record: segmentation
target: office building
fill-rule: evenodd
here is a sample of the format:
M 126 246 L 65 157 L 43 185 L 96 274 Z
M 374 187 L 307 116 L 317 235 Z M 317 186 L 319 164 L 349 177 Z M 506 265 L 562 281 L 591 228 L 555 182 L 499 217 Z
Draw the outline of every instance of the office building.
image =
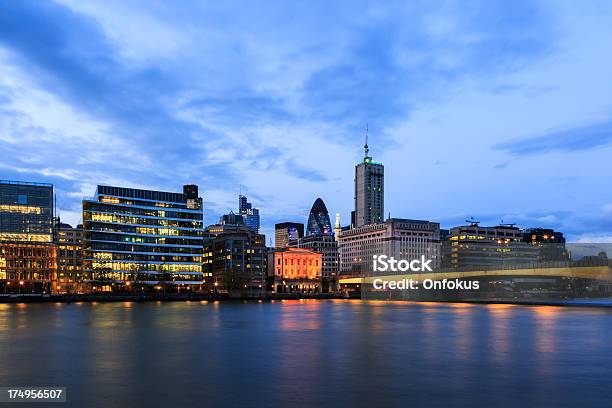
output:
M 317 197 L 312 207 L 309 216 L 307 227 L 306 236 L 298 241 L 297 247 L 306 249 L 322 255 L 321 278 L 321 288 L 323 292 L 331 292 L 335 291 L 335 283 L 339 268 L 338 244 L 334 236 L 334 230 L 332 229 L 328 211 L 322 199 Z
M 453 268 L 461 269 L 494 268 L 510 268 L 518 265 L 531 266 L 538 262 L 539 254 L 539 248 L 524 241 L 523 231 L 513 225 L 502 225 L 491 227 L 482 227 L 477 222 L 473 222 L 468 225 L 453 227 L 450 231 L 450 260 L 449 265 Z
M 285 248 L 270 251 L 268 255 L 268 276 L 269 282 L 268 287 L 272 292 L 281 293 L 316 293 L 321 291 L 321 275 L 322 255 L 302 248 Z
M 179 291 L 200 289 L 203 280 L 202 264 L 203 222 L 202 200 L 198 195 L 198 188 L 194 185 L 185 185 L 182 193 L 147 190 L 99 185 L 93 199 L 83 201 L 83 263 L 85 272 L 91 275 L 93 290 L 175 290 Z
M 290 222 L 281 223 L 275 224 L 275 248 L 280 249 L 290 246 L 296 245 L 299 239 L 304 237 L 304 224 L 300 223 Z
M 384 166 L 380 163 L 373 162 L 369 154 L 369 150 L 366 132 L 366 141 L 364 146 L 365 154 L 363 161 L 355 166 L 355 193 L 354 197 L 355 203 L 355 209 L 351 216 L 351 223 L 353 227 L 358 228 L 367 225 L 384 222 Z
M 219 221 L 219 225 L 239 225 L 246 226 L 246 224 L 243 216 L 239 214 L 234 214 L 231 210 L 230 213 L 221 216 Z
M 206 227 L 204 242 L 204 272 L 208 283 L 207 288 L 217 294 L 224 293 L 234 296 L 245 296 L 262 297 L 265 291 L 267 268 L 267 249 L 265 245 L 265 235 L 256 233 L 253 229 L 246 226 L 241 215 L 228 214 L 221 217 L 220 223 Z
M 259 233 L 260 224 L 260 220 L 259 209 L 253 207 L 251 203 L 247 201 L 247 197 L 239 194 L 239 214 L 243 216 L 246 226 L 252 229 L 255 233 Z
M 0 283 L 3 287 L 5 293 L 48 293 L 55 290 L 56 274 L 56 252 L 53 242 L 54 192 L 52 184 L 9 181 L 0 181 Z
M 428 221 L 396 218 L 390 218 L 386 222 L 367 225 L 361 227 L 343 230 L 338 240 L 338 245 L 340 260 L 340 275 L 353 276 L 360 276 L 373 274 L 373 255 L 385 255 L 400 260 L 414 260 L 419 259 L 423 256 L 430 261 L 432 269 L 440 267 L 440 227 L 438 223 Z
M 531 228 L 523 230 L 523 241 L 531 244 L 539 249 L 539 254 L 538 261 L 542 262 L 569 261 L 569 254 L 565 246 L 565 239 L 563 234 L 564 233 L 545 228 Z
M 310 211 L 307 225 L 306 236 L 315 235 L 322 235 L 333 236 L 333 231 L 330 220 L 327 208 L 321 198 L 317 198 L 314 203 Z
M 296 246 L 299 248 L 307 249 L 322 256 L 321 273 L 321 289 L 323 293 L 334 292 L 336 288 L 337 277 L 339 269 L 339 263 L 338 244 L 334 237 L 329 235 L 307 235 L 307 236 L 299 240 Z
M 55 236 L 54 240 L 57 248 L 57 291 L 60 293 L 82 293 L 87 292 L 91 289 L 85 282 L 91 280 L 83 273 L 82 256 L 83 227 L 81 223 L 75 227 L 65 223 L 56 223 L 54 232 Z

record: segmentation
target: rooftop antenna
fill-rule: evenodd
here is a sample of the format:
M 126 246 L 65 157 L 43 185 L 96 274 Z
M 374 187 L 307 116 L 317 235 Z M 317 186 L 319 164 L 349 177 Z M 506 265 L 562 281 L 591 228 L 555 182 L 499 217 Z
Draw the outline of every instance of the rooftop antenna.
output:
M 480 222 L 475 220 L 473 216 L 470 216 L 470 218 L 465 220 L 465 222 L 470 224 L 470 226 L 478 226 Z
M 365 148 L 365 157 L 368 157 L 369 153 L 368 140 L 368 124 L 366 124 L 365 141 L 364 150 Z

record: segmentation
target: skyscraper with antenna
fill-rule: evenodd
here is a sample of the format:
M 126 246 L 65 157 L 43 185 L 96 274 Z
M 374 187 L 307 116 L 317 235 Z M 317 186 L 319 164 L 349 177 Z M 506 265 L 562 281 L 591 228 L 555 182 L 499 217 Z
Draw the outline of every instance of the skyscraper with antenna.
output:
M 355 209 L 352 214 L 351 220 L 352 226 L 356 228 L 365 225 L 380 223 L 384 221 L 384 168 L 383 164 L 374 162 L 369 154 L 368 135 L 368 126 L 366 125 L 364 152 L 364 160 L 355 166 Z

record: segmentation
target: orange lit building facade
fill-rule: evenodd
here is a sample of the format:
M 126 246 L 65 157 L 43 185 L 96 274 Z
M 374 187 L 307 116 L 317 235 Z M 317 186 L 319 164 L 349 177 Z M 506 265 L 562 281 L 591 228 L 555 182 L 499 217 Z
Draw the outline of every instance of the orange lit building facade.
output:
M 268 278 L 269 282 L 268 286 L 271 291 L 277 293 L 313 293 L 320 292 L 321 286 L 322 255 L 302 248 L 285 248 L 269 252 L 268 258 Z

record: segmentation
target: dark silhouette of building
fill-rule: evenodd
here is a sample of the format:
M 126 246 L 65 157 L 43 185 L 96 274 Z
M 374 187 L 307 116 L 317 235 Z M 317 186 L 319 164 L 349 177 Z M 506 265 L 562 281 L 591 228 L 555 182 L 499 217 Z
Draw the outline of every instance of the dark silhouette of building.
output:
M 235 214 L 231 211 L 229 213 L 221 216 L 219 222 L 220 225 L 239 225 L 246 226 L 243 215 Z
M 220 223 L 206 227 L 204 238 L 204 273 L 208 288 L 215 293 L 226 293 L 233 296 L 245 296 L 262 297 L 265 291 L 267 263 L 267 249 L 265 245 L 265 235 L 256 233 L 253 229 L 245 225 L 242 216 L 230 213 L 221 217 Z
M 539 262 L 564 261 L 569 261 L 569 255 L 565 245 L 566 240 L 561 232 L 555 231 L 553 229 L 539 228 L 531 228 L 523 230 L 523 241 L 528 243 L 538 248 L 539 250 Z

